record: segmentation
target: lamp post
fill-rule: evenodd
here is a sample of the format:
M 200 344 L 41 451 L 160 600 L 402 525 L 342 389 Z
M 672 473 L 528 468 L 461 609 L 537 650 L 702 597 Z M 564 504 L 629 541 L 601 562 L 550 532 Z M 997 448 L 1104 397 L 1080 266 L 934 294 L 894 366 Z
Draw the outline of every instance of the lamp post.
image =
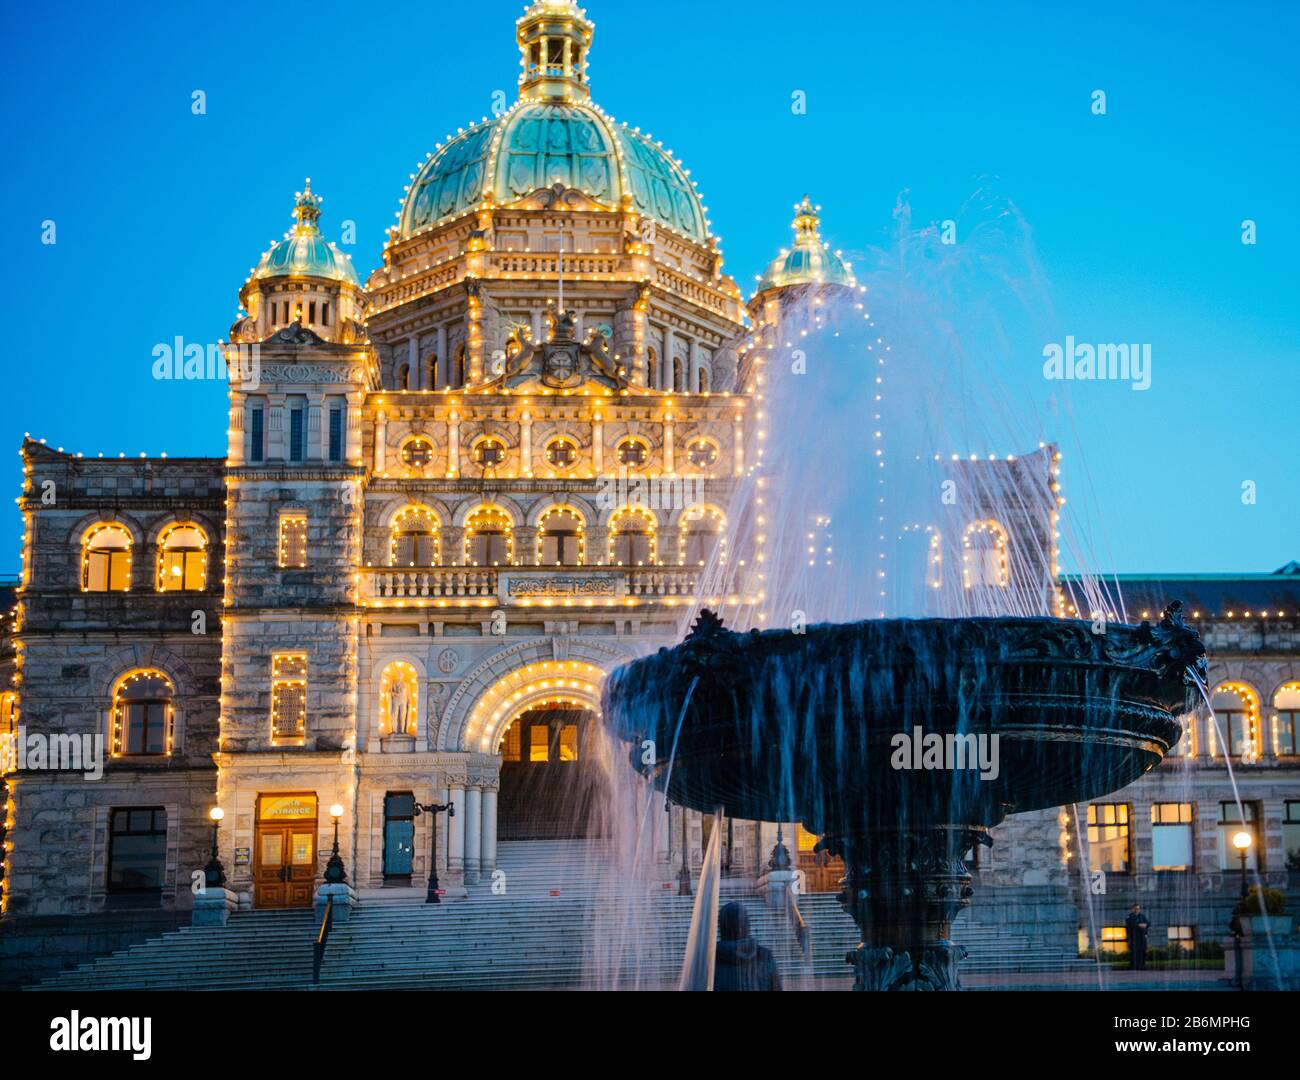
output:
M 1232 835 L 1231 842 L 1238 854 L 1240 871 L 1240 900 L 1232 916 L 1229 928 L 1234 938 L 1234 947 L 1236 974 L 1236 987 L 1244 990 L 1243 963 L 1243 948 L 1242 944 L 1243 928 L 1240 919 L 1245 913 L 1245 902 L 1248 895 L 1247 878 L 1247 855 L 1252 843 L 1252 834 L 1245 830 L 1241 830 Z
M 208 816 L 212 822 L 212 836 L 211 857 L 204 869 L 205 887 L 214 888 L 224 887 L 227 881 L 224 868 L 219 859 L 218 846 L 218 832 L 220 824 L 224 817 L 224 810 L 217 805 L 210 809 Z
M 414 810 L 416 818 L 425 812 L 431 816 L 430 839 L 430 857 L 427 893 L 425 903 L 430 904 L 440 904 L 440 898 L 438 893 L 439 885 L 437 874 L 436 833 L 436 814 L 446 811 L 450 820 L 454 815 L 454 803 L 450 802 L 446 804 L 425 804 L 415 803 Z
M 689 863 L 687 808 L 683 805 L 681 809 L 682 829 L 682 861 L 679 873 L 679 881 L 678 896 L 692 896 L 691 879 Z
M 347 878 L 344 863 L 341 857 L 339 847 L 339 822 L 344 813 L 344 808 L 341 804 L 335 803 L 329 809 L 329 814 L 333 820 L 334 830 L 332 853 L 324 872 L 324 880 L 327 885 L 346 884 Z

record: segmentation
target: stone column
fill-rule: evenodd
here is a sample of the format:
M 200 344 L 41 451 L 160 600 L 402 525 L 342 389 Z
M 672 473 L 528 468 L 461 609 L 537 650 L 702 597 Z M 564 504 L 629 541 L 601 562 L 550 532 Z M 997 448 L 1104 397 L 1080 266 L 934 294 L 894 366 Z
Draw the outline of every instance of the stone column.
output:
M 481 819 L 482 809 L 482 789 L 477 786 L 471 786 L 465 790 L 465 845 L 464 849 L 465 871 L 465 884 L 472 884 L 478 882 L 480 869 L 482 825 Z
M 459 414 L 453 412 L 448 424 L 448 463 L 447 470 L 448 476 L 453 478 L 459 476 L 460 468 L 460 455 Z
M 480 873 L 482 877 L 490 877 L 496 869 L 497 837 L 497 817 L 498 791 L 494 781 L 493 785 L 485 788 L 482 795 L 482 823 Z
M 592 423 L 592 440 L 594 473 L 598 476 L 602 474 L 604 467 L 604 444 L 603 421 L 598 414 Z
M 531 476 L 533 467 L 532 422 L 532 414 L 526 411 L 521 417 L 520 430 L 520 447 L 522 463 L 521 468 L 524 476 Z
M 450 819 L 448 847 L 448 873 L 453 876 L 460 875 L 463 881 L 465 866 L 466 799 L 464 781 L 459 781 L 450 785 L 448 791 L 448 801 L 454 805 L 455 813 Z
M 386 414 L 381 412 L 378 416 L 375 427 L 374 444 L 374 468 L 377 473 L 381 473 L 386 467 L 386 437 L 387 421 Z
M 664 471 L 670 475 L 675 472 L 675 425 L 673 413 L 669 412 L 665 418 L 663 429 L 663 446 L 664 460 L 663 465 Z

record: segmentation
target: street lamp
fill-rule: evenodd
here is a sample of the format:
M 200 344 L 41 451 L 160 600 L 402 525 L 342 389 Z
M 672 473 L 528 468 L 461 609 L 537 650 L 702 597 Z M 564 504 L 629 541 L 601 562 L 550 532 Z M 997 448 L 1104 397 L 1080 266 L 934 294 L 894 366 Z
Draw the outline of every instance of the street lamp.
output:
M 205 887 L 217 888 L 225 886 L 227 880 L 224 868 L 219 859 L 218 848 L 218 831 L 225 814 L 223 809 L 218 806 L 213 806 L 210 810 L 208 815 L 212 823 L 212 836 L 211 857 L 204 870 Z
M 1245 901 L 1248 894 L 1246 871 L 1247 867 L 1247 856 L 1253 840 L 1251 833 L 1245 830 L 1240 830 L 1231 836 L 1231 843 L 1238 853 L 1241 880 L 1240 901 L 1232 915 L 1229 928 L 1234 938 L 1234 945 L 1236 976 L 1236 988 L 1244 989 L 1243 968 L 1243 949 L 1242 944 L 1243 928 L 1240 921 L 1241 915 L 1245 914 Z
M 423 813 L 431 814 L 429 875 L 426 899 L 426 904 L 440 904 L 439 883 L 437 875 L 436 836 L 436 814 L 446 811 L 450 820 L 454 815 L 454 803 L 450 802 L 446 804 L 425 804 L 415 803 L 414 810 L 416 818 Z
M 339 848 L 339 822 L 344 813 L 344 806 L 336 802 L 328 809 L 334 824 L 334 831 L 332 853 L 324 872 L 324 880 L 326 884 L 345 884 L 347 880 L 346 872 Z

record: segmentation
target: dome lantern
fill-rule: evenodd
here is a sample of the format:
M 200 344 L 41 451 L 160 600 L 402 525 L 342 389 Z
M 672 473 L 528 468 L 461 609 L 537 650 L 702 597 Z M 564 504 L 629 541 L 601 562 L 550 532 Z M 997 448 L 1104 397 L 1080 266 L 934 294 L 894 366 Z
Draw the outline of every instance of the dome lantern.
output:
M 835 252 L 830 249 L 820 235 L 820 210 L 806 194 L 802 201 L 795 206 L 796 216 L 793 222 L 795 241 L 793 247 L 784 251 L 769 265 L 756 290 L 756 296 L 780 289 L 829 286 L 854 289 L 857 283 L 850 266 Z
M 583 10 L 570 0 L 536 0 L 526 10 L 517 27 L 517 39 L 521 52 L 520 97 L 526 101 L 589 101 L 590 95 L 586 72 L 588 51 L 592 41 L 594 28 Z

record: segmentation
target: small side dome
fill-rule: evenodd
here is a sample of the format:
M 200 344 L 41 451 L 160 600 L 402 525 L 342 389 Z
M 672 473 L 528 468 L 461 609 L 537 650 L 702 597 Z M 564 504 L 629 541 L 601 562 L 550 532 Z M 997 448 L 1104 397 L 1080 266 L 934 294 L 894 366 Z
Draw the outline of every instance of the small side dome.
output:
M 312 191 L 308 177 L 304 191 L 297 193 L 293 214 L 297 222 L 284 239 L 274 244 L 262 257 L 252 275 L 254 281 L 282 277 L 309 277 L 342 282 L 359 287 L 359 281 L 348 257 L 322 236 L 318 226 L 321 198 Z
M 857 283 L 849 264 L 827 246 L 820 236 L 819 208 L 813 205 L 806 194 L 803 201 L 796 205 L 796 217 L 793 223 L 795 234 L 795 245 L 773 260 L 760 280 L 756 292 L 760 294 L 770 290 L 801 286 L 830 285 L 856 289 Z

